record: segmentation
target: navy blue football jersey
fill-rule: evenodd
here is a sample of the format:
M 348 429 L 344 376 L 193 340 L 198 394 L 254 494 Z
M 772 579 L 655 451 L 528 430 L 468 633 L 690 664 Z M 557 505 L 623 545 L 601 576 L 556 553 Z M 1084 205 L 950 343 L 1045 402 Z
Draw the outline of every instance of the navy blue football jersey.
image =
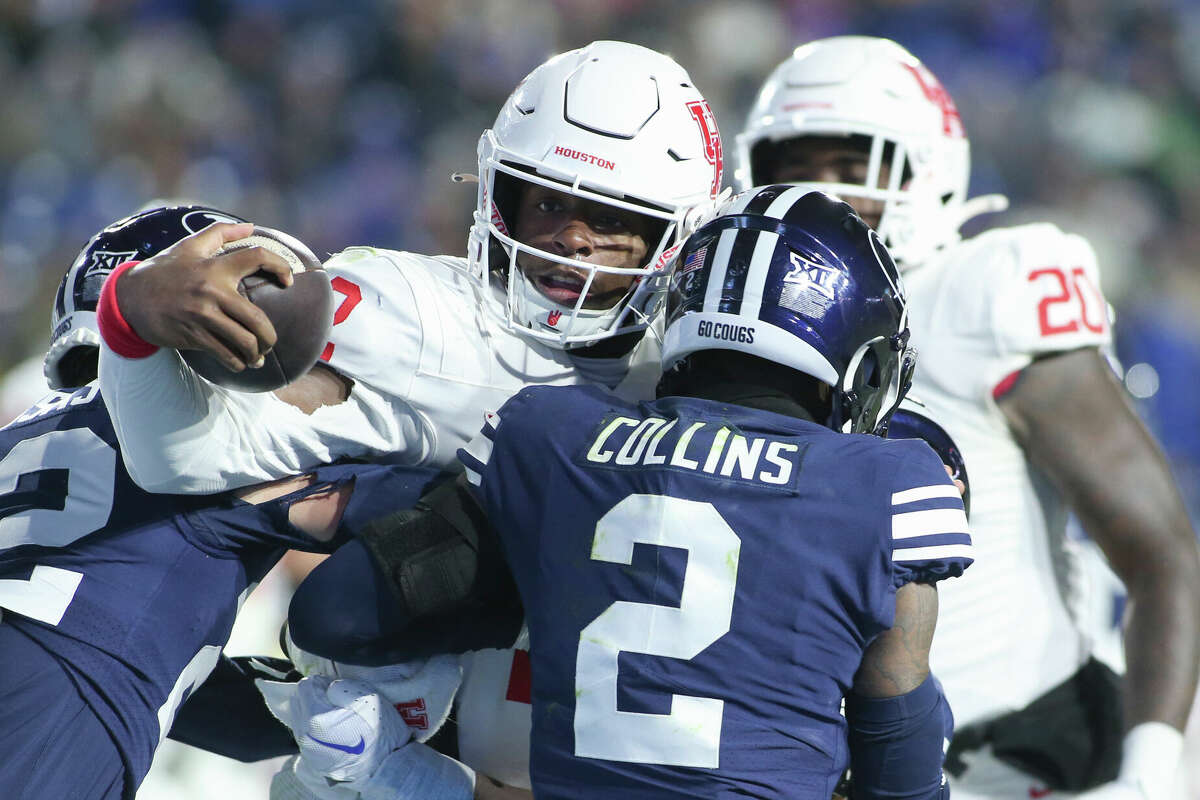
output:
M 959 574 L 971 561 L 971 542 L 961 501 L 935 453 L 924 442 L 837 433 L 808 421 L 686 397 L 629 406 L 596 387 L 526 388 L 489 419 L 482 435 L 459 453 L 475 491 L 500 536 L 526 609 L 532 664 L 533 731 L 530 773 L 539 798 L 752 797 L 827 800 L 848 761 L 846 725 L 840 709 L 868 644 L 894 622 L 896 589 L 912 580 L 931 582 Z
M 83 698 L 107 728 L 125 760 L 129 787 L 141 782 L 182 701 L 208 676 L 229 636 L 240 602 L 288 548 L 327 552 L 343 540 L 321 543 L 290 525 L 287 512 L 294 501 L 353 479 L 356 485 L 344 519 L 346 530 L 382 510 L 412 506 L 432 475 L 431 471 L 349 464 L 320 467 L 311 486 L 260 506 L 248 504 L 229 493 L 205 496 L 154 495 L 140 490 L 126 473 L 106 410 L 95 383 L 73 393 L 52 393 L 0 431 L 0 606 L 4 625 L 16 626 L 61 663 Z

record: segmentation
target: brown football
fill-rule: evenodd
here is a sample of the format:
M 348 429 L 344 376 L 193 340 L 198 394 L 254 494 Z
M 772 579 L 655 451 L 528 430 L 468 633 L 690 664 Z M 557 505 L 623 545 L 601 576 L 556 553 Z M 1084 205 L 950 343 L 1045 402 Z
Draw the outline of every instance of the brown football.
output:
M 274 326 L 277 336 L 276 346 L 266 355 L 263 367 L 234 372 L 228 369 L 214 356 L 206 351 L 194 350 L 180 351 L 183 357 L 196 372 L 213 383 L 240 391 L 251 392 L 271 391 L 282 387 L 309 371 L 319 358 L 328 340 L 334 312 L 334 296 L 328 278 L 317 258 L 308 247 L 290 235 L 266 227 L 256 226 L 251 236 L 225 245 L 219 253 L 255 246 L 260 246 L 283 257 L 292 267 L 295 282 L 285 290 L 266 272 L 258 272 L 243 278 L 238 291 L 262 310 Z

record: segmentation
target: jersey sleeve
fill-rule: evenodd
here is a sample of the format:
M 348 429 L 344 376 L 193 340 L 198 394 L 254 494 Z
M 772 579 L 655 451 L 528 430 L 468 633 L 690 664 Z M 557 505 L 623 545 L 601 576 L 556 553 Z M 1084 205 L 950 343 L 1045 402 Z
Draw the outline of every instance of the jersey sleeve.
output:
M 1065 233 L 1049 223 L 1012 229 L 1000 242 L 995 276 L 998 281 L 992 311 L 996 338 L 1001 353 L 1031 357 L 1090 346 L 1105 347 L 1111 343 L 1108 305 L 1102 292 L 1096 256 L 1090 244 L 1080 236 Z
M 419 300 L 413 281 L 421 266 L 418 258 L 407 254 L 355 246 L 333 256 L 324 264 L 337 300 L 330 338 L 321 357 L 322 361 L 341 373 L 380 389 L 386 394 L 402 398 L 409 395 L 426 332 L 421 323 Z
M 202 380 L 173 350 L 163 348 L 146 358 L 126 358 L 103 346 L 100 361 L 100 383 L 132 478 L 145 490 L 163 493 L 212 493 L 293 475 L 315 465 L 345 457 L 383 457 L 409 464 L 423 463 L 431 448 L 432 435 L 424 418 L 405 401 L 424 337 L 414 296 L 394 263 L 364 247 L 331 258 L 332 286 L 343 299 L 335 311 L 334 333 L 321 358 L 355 382 L 347 401 L 306 414 L 268 393 L 235 392 Z
M 459 258 L 355 247 L 331 258 L 326 264 L 334 292 L 342 298 L 335 311 L 331 337 L 323 356 L 325 363 L 359 383 L 367 385 L 392 405 L 391 414 L 412 424 L 412 436 L 406 446 L 403 462 L 455 466 L 455 449 L 470 436 L 478 422 L 480 411 L 500 404 L 500 397 L 492 403 L 482 399 L 496 394 L 495 356 L 487 333 L 483 327 L 478 298 Z M 501 384 L 508 378 L 505 368 L 499 368 Z M 517 360 L 527 355 L 525 347 Z
M 949 577 L 958 577 L 973 562 L 973 549 L 965 511 L 957 488 L 948 477 L 940 460 L 927 444 L 918 440 L 899 440 L 888 444 L 896 461 L 890 502 L 891 508 L 890 529 L 893 585 L 897 588 L 913 581 L 933 583 Z
M 387 400 L 366 386 L 355 386 L 346 402 L 307 415 L 269 393 L 245 393 L 228 390 L 201 379 L 173 350 L 163 349 L 144 359 L 127 359 L 102 346 L 100 360 L 100 383 L 130 477 L 145 490 L 158 493 L 212 493 L 291 476 L 320 463 L 348 456 L 371 456 L 404 449 L 418 433 L 414 422 L 394 416 Z

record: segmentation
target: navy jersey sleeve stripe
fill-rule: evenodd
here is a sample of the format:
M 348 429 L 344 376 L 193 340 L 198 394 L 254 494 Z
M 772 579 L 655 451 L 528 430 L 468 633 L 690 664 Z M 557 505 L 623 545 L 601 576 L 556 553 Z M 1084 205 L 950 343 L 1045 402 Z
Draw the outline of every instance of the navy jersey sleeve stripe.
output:
M 931 533 L 893 541 L 893 551 L 895 558 L 900 558 L 903 552 L 910 550 L 935 546 L 965 546 L 969 548 L 972 546 L 972 541 L 968 533 L 946 534 Z
M 968 543 L 943 543 L 939 544 L 927 544 L 910 547 L 899 548 L 893 551 L 893 560 L 899 562 L 906 562 L 919 563 L 934 560 L 964 558 L 973 561 L 973 546 Z
M 917 440 L 897 440 L 893 451 L 899 462 L 896 484 L 892 493 L 891 539 L 894 585 L 898 586 L 913 580 L 931 582 L 960 574 L 974 559 L 970 530 L 958 489 L 947 475 L 939 458 L 924 442 Z
M 491 458 L 495 439 L 500 425 L 500 416 L 498 412 L 490 412 L 485 415 L 485 420 L 480 433 L 465 446 L 457 451 L 458 458 L 465 468 L 469 482 L 476 487 L 480 487 L 482 479 L 482 474 Z

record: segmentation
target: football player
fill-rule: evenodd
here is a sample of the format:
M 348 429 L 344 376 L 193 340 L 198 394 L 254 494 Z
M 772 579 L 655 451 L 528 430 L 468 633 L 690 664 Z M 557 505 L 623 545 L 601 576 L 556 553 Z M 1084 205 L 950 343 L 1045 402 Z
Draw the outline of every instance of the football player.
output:
M 238 228 L 218 225 L 135 267 L 125 265 L 112 275 L 123 320 L 115 319 L 100 360 L 101 381 L 134 478 L 153 491 L 209 491 L 290 475 L 332 455 L 373 456 L 433 465 L 447 465 L 478 423 L 479 415 L 528 383 L 601 383 L 629 397 L 650 397 L 658 370 L 656 339 L 642 335 L 654 314 L 666 256 L 698 208 L 710 206 L 721 182 L 721 146 L 712 114 L 684 70 L 665 56 L 635 45 L 603 41 L 553 58 L 523 80 L 479 142 L 478 201 L 465 259 L 356 247 L 335 255 L 325 265 L 341 301 L 319 374 L 337 377 L 314 388 L 327 404 L 307 415 L 270 394 L 233 394 L 196 379 L 174 348 L 191 347 L 214 351 L 233 369 L 256 361 L 275 334 L 236 292 L 236 258 L 211 255 Z
M 0 797 L 52 797 L 106 800 L 132 797 L 185 699 L 215 668 L 243 599 L 288 548 L 328 552 L 347 538 L 329 510 L 336 510 L 349 526 L 359 514 L 378 515 L 371 503 L 413 503 L 435 473 L 425 468 L 369 465 L 323 466 L 273 485 L 208 495 L 180 496 L 149 494 L 135 485 L 123 466 L 120 447 L 94 378 L 99 340 L 95 312 L 105 276 L 122 260 L 152 254 L 227 215 L 208 208 L 190 206 L 155 209 L 112 224 L 90 240 L 63 279 L 54 304 L 52 342 L 45 360 L 45 373 L 54 391 L 0 430 L 0 740 L 5 757 L 0 773 Z M 242 741 L 246 753 L 287 746 L 287 742 Z M 221 737 L 239 738 L 225 718 Z
M 595 387 L 528 387 L 488 418 L 481 435 L 460 453 L 466 478 L 425 498 L 426 513 L 371 522 L 390 548 L 389 569 L 413 649 L 433 651 L 473 629 L 492 634 L 470 614 L 458 628 L 443 623 L 466 610 L 504 608 L 522 618 L 505 594 L 520 593 L 531 640 L 533 728 L 530 768 L 536 796 L 558 798 L 743 796 L 827 800 L 850 764 L 855 798 L 948 798 L 940 767 L 950 714 L 926 661 L 937 615 L 937 583 L 971 563 L 971 539 L 958 489 L 925 443 L 878 438 L 908 386 L 913 364 L 898 272 L 877 238 L 845 203 L 786 184 L 749 191 L 685 243 L 672 281 L 658 401 L 634 405 Z M 376 730 L 403 727 L 400 718 L 357 694 L 361 715 L 344 702 L 327 702 L 298 734 L 326 748 L 324 774 L 366 798 L 470 797 L 466 780 L 423 794 L 412 789 L 406 746 L 389 754 L 372 746 Z M 457 592 L 423 604 L 412 586 L 452 562 L 462 566 Z M 511 572 L 515 587 L 494 576 Z
M 914 344 L 923 355 L 913 390 L 961 447 L 974 481 L 972 523 L 979 555 L 971 579 L 948 585 L 931 661 L 956 712 L 958 727 L 948 763 L 956 798 L 1069 797 L 1101 784 L 1088 798 L 1146 800 L 1169 797 L 1200 662 L 1200 562 L 1196 539 L 1168 469 L 1155 443 L 1134 414 L 1103 354 L 1113 335 L 1093 250 L 1085 240 L 1046 223 L 994 229 L 963 241 L 958 231 L 965 219 L 1005 206 L 994 197 L 967 199 L 969 151 L 963 123 L 946 89 L 916 57 L 889 40 L 854 36 L 823 39 L 800 47 L 765 82 L 736 145 L 738 185 L 788 180 L 833 193 L 852 203 L 883 238 L 903 271 L 909 293 Z M 1124 582 L 1130 598 L 1125 617 L 1126 673 L 1123 690 L 1113 672 L 1091 656 L 1091 641 L 1070 607 L 1079 590 L 1076 545 L 1065 537 L 1066 509 L 1073 511 Z
M 440 468 L 453 464 L 455 451 L 471 439 L 484 415 L 526 384 L 599 384 L 628 399 L 650 399 L 659 374 L 658 339 L 643 333 L 657 318 L 665 264 L 700 212 L 711 207 L 722 182 L 722 143 L 709 107 L 684 70 L 663 54 L 622 42 L 599 42 L 549 59 L 523 80 L 479 142 L 477 206 L 464 259 L 359 247 L 340 252 L 325 264 L 341 300 L 323 363 L 282 393 L 240 394 L 204 382 L 181 360 L 175 348 L 197 347 L 217 353 L 232 369 L 257 362 L 275 334 L 235 290 L 243 270 L 270 267 L 286 279 L 285 267 L 268 256 L 253 266 L 215 253 L 222 243 L 248 233 L 234 225 L 217 225 L 136 266 L 124 265 L 112 273 L 114 311 L 100 320 L 105 342 L 100 361 L 101 385 L 130 474 L 143 488 L 161 492 L 213 492 L 291 475 L 343 455 L 364 456 Z M 523 773 L 530 707 L 507 689 L 524 662 L 521 654 L 493 650 L 474 655 L 462 692 L 480 699 L 458 742 L 464 759 L 504 779 L 506 764 Z

